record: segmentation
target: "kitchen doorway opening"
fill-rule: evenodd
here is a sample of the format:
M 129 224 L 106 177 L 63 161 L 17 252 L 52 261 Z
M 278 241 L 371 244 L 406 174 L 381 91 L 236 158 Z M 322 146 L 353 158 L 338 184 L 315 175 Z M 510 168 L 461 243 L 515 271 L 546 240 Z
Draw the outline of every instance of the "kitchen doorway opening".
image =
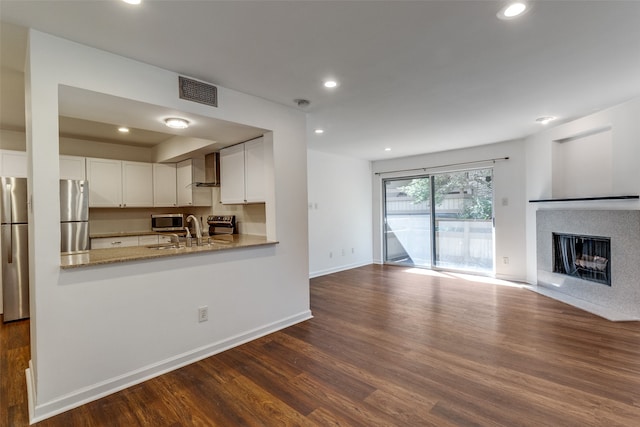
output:
M 483 274 L 493 274 L 495 270 L 494 255 L 493 184 L 493 168 L 485 168 L 390 179 L 383 180 L 384 202 L 384 263 L 416 267 L 462 271 Z

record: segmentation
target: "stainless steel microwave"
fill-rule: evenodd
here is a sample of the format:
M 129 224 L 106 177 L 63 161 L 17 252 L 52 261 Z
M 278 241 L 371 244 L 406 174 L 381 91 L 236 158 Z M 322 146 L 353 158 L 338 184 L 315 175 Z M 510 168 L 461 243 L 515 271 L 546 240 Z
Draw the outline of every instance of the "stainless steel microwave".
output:
M 184 218 L 182 214 L 152 214 L 151 217 L 151 227 L 153 231 L 180 231 L 184 230 Z

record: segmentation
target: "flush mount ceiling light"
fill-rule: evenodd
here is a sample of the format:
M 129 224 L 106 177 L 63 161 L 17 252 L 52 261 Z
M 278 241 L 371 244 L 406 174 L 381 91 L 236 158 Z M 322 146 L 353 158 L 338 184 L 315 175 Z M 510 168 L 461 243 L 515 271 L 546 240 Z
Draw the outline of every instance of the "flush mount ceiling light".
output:
M 119 127 L 118 130 L 120 133 L 128 133 L 130 132 L 129 128 L 125 127 Z
M 338 86 L 338 85 L 337 81 L 333 80 L 328 80 L 323 83 L 324 87 L 329 88 L 334 88 Z
M 552 121 L 556 120 L 557 118 L 553 116 L 543 116 L 541 117 L 540 117 L 535 120 L 537 123 L 545 125 Z
M 134 5 L 138 5 L 142 3 L 140 2 L 143 0 L 122 0 L 123 2 Z
M 315 129 L 314 132 L 316 134 L 323 134 L 324 132 L 324 130 L 322 129 Z
M 522 1 L 518 1 L 516 2 L 512 2 L 506 5 L 496 14 L 499 19 L 506 20 L 513 19 L 522 15 L 526 11 L 528 7 L 526 2 Z
M 391 148 L 386 148 L 383 150 L 387 152 L 391 151 Z
M 185 129 L 189 127 L 189 121 L 186 120 L 181 118 L 168 118 L 164 120 L 166 125 L 167 126 L 174 129 Z

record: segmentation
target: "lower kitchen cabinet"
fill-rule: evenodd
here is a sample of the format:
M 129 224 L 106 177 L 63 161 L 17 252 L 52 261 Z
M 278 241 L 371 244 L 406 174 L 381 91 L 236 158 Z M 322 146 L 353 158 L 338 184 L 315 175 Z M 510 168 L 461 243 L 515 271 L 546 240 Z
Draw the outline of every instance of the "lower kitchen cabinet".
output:
M 139 246 L 139 236 L 125 236 L 123 237 L 99 238 L 91 238 L 91 249 L 96 249 L 115 248 L 124 247 Z
M 91 238 L 91 249 L 97 249 L 114 248 L 140 246 L 155 245 L 161 243 L 171 243 L 171 235 L 144 234 L 146 235 L 114 237 L 107 237 Z

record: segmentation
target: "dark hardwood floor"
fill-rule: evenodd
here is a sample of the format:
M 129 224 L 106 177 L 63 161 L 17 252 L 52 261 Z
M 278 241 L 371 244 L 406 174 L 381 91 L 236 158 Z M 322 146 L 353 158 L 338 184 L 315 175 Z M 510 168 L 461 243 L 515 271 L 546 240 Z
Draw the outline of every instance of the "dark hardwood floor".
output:
M 640 426 L 640 322 L 614 323 L 523 289 L 408 272 L 407 268 L 373 265 L 311 279 L 312 319 L 41 422 L 40 426 L 380 426 Z M 28 359 L 28 321 L 1 325 L 0 425 L 27 426 L 27 414 L 24 372 Z

